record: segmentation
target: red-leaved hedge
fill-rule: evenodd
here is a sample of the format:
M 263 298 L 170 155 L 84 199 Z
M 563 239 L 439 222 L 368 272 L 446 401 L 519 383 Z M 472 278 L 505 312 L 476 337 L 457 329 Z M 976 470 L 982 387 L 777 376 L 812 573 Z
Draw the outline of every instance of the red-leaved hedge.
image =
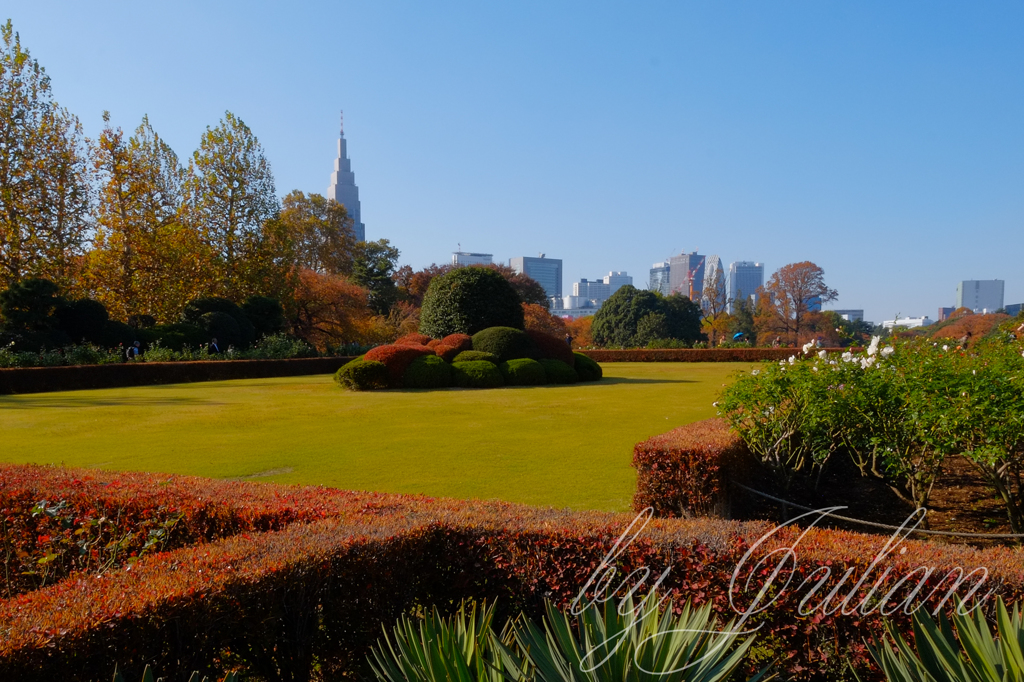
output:
M 578 351 L 598 362 L 755 362 L 769 360 L 773 361 L 784 360 L 793 355 L 801 355 L 801 349 L 787 348 L 731 348 L 727 349 L 635 349 L 613 350 L 582 350 Z M 829 352 L 843 352 L 851 349 L 837 348 L 828 348 Z
M 375 347 L 366 353 L 364 357 L 364 361 L 375 361 L 382 362 L 387 368 L 390 383 L 392 387 L 401 387 L 403 375 L 410 364 L 418 357 L 425 355 L 433 355 L 434 351 L 424 346 L 408 344 L 409 345 L 384 345 Z
M 381 509 L 403 510 L 419 503 L 417 497 L 346 491 L 316 487 L 269 486 L 250 482 L 237 482 L 168 475 L 0 464 L 0 597 L 14 596 L 62 580 L 75 571 L 102 572 L 131 563 L 142 553 L 170 550 L 237 534 L 281 529 L 292 523 L 379 513 Z
M 589 581 L 614 568 L 615 576 L 590 583 L 617 586 L 619 598 L 649 570 L 648 587 L 669 567 L 661 583 L 678 602 L 709 603 L 726 620 L 746 610 L 781 558 L 790 556 L 788 567 L 769 592 L 777 601 L 748 619 L 746 629 L 760 628 L 747 667 L 752 670 L 774 660 L 787 680 L 833 680 L 845 675 L 848 662 L 866 679 L 881 680 L 880 672 L 870 666 L 863 640 L 882 630 L 879 611 L 846 615 L 837 609 L 825 616 L 821 607 L 801 616 L 799 604 L 819 578 L 826 582 L 810 602 L 815 606 L 834 585 L 840 599 L 852 589 L 852 603 L 893 590 L 893 602 L 911 596 L 919 579 L 925 583 L 919 599 L 934 607 L 939 598 L 926 599 L 953 567 L 988 569 L 991 587 L 1012 602 L 1024 595 L 1024 572 L 1017 551 L 1001 548 L 981 550 L 908 540 L 872 566 L 886 538 L 848 532 L 787 527 L 768 537 L 746 561 L 744 555 L 772 529 L 768 523 L 699 519 L 657 519 L 633 526 L 637 539 L 611 550 L 634 516 L 532 508 L 513 504 L 419 499 L 406 506 L 288 526 L 282 530 L 233 537 L 153 555 L 99 577 L 74 576 L 58 584 L 0 602 L 0 680 L 92 680 L 108 676 L 116 662 L 133 677 L 145 662 L 171 676 L 237 665 L 264 679 L 306 680 L 315 665 L 326 680 L 363 673 L 368 646 L 400 613 L 434 603 L 445 610 L 466 596 L 495 599 L 506 614 L 524 610 L 535 618 L 545 597 L 565 607 Z M 903 632 L 909 632 L 908 617 L 899 612 L 892 619 Z M 904 578 L 919 567 L 927 570 Z
M 639 511 L 651 506 L 658 517 L 706 515 L 714 511 L 724 511 L 727 504 L 726 473 L 734 479 L 746 479 L 752 460 L 740 437 L 732 432 L 724 420 L 716 418 L 689 424 L 634 445 L 632 464 L 637 471 L 637 484 L 633 500 L 633 509 Z
M 550 334 L 541 331 L 527 329 L 526 333 L 533 341 L 539 350 L 542 358 L 554 359 L 567 363 L 571 368 L 575 363 L 575 358 L 571 346 L 563 339 L 558 338 Z
M 409 333 L 397 339 L 394 343 L 394 345 L 420 345 L 425 346 L 432 341 L 435 341 L 431 337 L 418 333 Z

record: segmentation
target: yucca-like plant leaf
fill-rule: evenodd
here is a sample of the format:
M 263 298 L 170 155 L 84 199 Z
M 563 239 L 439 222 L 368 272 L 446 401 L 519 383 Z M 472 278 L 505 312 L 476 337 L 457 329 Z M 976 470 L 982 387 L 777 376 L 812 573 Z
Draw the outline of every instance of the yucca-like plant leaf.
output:
M 959 613 L 959 605 L 952 622 L 941 612 L 937 622 L 925 612 L 915 613 L 913 623 L 915 644 L 911 646 L 891 624 L 887 629 L 890 640 L 867 645 L 871 656 L 881 668 L 890 682 L 1024 682 L 1024 624 L 1019 606 L 1015 604 L 1011 615 L 1007 610 L 1001 598 L 996 603 L 996 628 L 995 635 L 979 608 L 966 615 Z
M 731 633 L 733 622 L 721 627 L 712 615 L 710 605 L 694 609 L 687 603 L 678 617 L 673 617 L 671 608 L 662 610 L 653 590 L 635 607 L 630 595 L 622 601 L 608 600 L 599 607 L 592 604 L 578 616 L 575 629 L 569 616 L 547 603 L 544 631 L 524 617 L 520 619 L 515 630 L 515 638 L 523 652 L 533 665 L 538 682 L 717 682 L 730 676 L 740 664 L 754 638 Z M 760 679 L 768 673 L 766 668 L 753 679 Z
M 388 682 L 516 682 L 526 678 L 525 664 L 512 650 L 501 642 L 492 627 L 494 607 L 464 602 L 457 613 L 447 618 L 440 615 L 436 608 L 424 619 L 414 619 L 404 616 L 393 629 L 391 636 L 384 630 L 384 636 L 372 649 L 369 662 L 377 678 Z

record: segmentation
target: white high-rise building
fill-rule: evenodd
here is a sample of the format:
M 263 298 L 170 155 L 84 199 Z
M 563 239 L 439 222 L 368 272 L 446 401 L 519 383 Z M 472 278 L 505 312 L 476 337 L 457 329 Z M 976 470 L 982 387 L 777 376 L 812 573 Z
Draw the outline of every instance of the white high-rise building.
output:
M 326 197 L 344 205 L 352 222 L 352 228 L 357 241 L 365 241 L 365 227 L 361 220 L 361 214 L 358 190 L 347 154 L 347 144 L 343 134 L 343 118 L 337 147 L 338 152 L 331 178 L 331 183 L 326 193 Z
M 613 271 L 599 280 L 588 280 L 584 278 L 577 282 L 573 283 L 573 289 L 572 296 L 574 300 L 573 307 L 599 307 L 620 288 L 625 285 L 632 285 L 632 277 L 623 271 Z M 577 305 L 581 302 L 590 302 L 586 305 Z
M 762 263 L 743 261 L 731 263 L 729 269 L 729 280 L 728 295 L 731 302 L 730 311 L 735 312 L 736 302 L 741 299 L 749 300 L 755 305 L 757 301 L 757 292 L 764 284 L 764 267 Z
M 959 283 L 957 288 L 956 303 L 956 308 L 966 307 L 974 312 L 981 312 L 986 311 L 990 313 L 1003 308 L 1004 298 L 1004 280 L 966 280 Z
M 728 301 L 726 282 L 721 260 L 718 255 L 711 255 L 706 258 L 704 269 L 704 276 L 702 288 L 701 305 L 707 311 L 713 311 L 724 312 Z M 712 301 L 713 294 L 717 300 Z

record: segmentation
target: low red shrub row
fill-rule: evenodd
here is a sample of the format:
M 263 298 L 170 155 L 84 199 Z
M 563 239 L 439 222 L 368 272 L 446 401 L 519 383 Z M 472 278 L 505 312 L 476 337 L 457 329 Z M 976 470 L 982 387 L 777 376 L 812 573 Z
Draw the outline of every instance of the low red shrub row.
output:
M 359 493 L 315 487 L 299 488 L 166 475 L 0 464 L 0 597 L 11 597 L 61 580 L 76 571 L 101 572 L 125 565 L 144 553 L 173 549 L 240 533 L 280 529 L 294 522 L 306 522 L 326 518 L 357 518 L 365 514 L 398 513 L 425 501 L 421 498 L 374 493 Z
M 639 511 L 651 506 L 658 517 L 703 516 L 715 511 L 720 515 L 727 510 L 729 492 L 726 488 L 725 471 L 733 478 L 747 478 L 746 474 L 752 466 L 752 461 L 743 442 L 722 419 L 709 419 L 680 427 L 667 433 L 655 436 L 634 446 L 632 465 L 637 471 L 637 484 L 633 500 L 633 509 Z
M 619 598 L 648 571 L 647 587 L 665 572 L 662 584 L 680 602 L 710 603 L 726 621 L 749 609 L 780 559 L 790 556 L 787 570 L 766 591 L 776 601 L 748 618 L 745 629 L 760 628 L 748 667 L 776 660 L 788 680 L 823 680 L 841 677 L 850 662 L 870 679 L 881 679 L 877 670 L 870 670 L 862 638 L 880 631 L 882 619 L 877 610 L 847 615 L 836 609 L 826 616 L 818 605 L 832 587 L 838 592 L 831 606 L 851 592 L 850 611 L 862 600 L 879 599 L 891 589 L 890 602 L 913 597 L 918 580 L 925 585 L 916 597 L 931 609 L 939 600 L 928 595 L 954 567 L 988 569 L 990 585 L 1012 602 L 1024 595 L 1024 574 L 1017 553 L 1008 549 L 979 550 L 908 541 L 887 555 L 880 554 L 885 538 L 846 532 L 784 528 L 768 538 L 749 559 L 744 556 L 771 528 L 768 524 L 710 519 L 666 519 L 633 526 L 637 538 L 612 550 L 633 516 L 538 509 L 508 504 L 436 500 L 411 505 L 400 514 L 320 521 L 256 535 L 243 534 L 213 543 L 155 555 L 101 577 L 77 578 L 0 603 L 0 679 L 36 680 L 51 679 L 83 680 L 103 677 L 118 661 L 130 671 L 148 661 L 163 671 L 210 670 L 228 661 L 268 679 L 307 679 L 314 658 L 324 678 L 361 672 L 367 648 L 399 613 L 431 603 L 445 609 L 465 596 L 496 599 L 507 614 L 523 609 L 535 618 L 544 597 L 566 606 L 593 578 L 586 597 L 600 584 L 616 588 Z M 810 596 L 809 613 L 800 615 L 801 600 L 820 579 L 826 586 Z M 906 633 L 907 615 L 892 616 Z
M 755 362 L 768 360 L 775 361 L 784 360 L 793 355 L 801 355 L 801 348 L 730 348 L 728 349 L 635 349 L 613 350 L 584 350 L 578 351 L 598 362 Z M 824 350 L 841 353 L 851 349 L 837 348 L 830 348 Z

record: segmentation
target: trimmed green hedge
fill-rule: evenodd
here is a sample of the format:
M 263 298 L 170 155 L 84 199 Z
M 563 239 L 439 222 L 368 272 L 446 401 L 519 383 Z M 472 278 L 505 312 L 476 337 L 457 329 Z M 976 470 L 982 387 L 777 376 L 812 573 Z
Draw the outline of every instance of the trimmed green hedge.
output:
M 548 383 L 563 384 L 577 383 L 581 380 L 575 369 L 562 361 L 549 359 L 543 359 L 539 361 L 548 377 Z
M 520 358 L 501 363 L 498 367 L 504 378 L 506 386 L 524 386 L 541 385 L 547 383 L 547 375 L 543 366 L 538 361 L 527 358 Z
M 452 368 L 438 356 L 422 356 L 415 359 L 408 367 L 403 377 L 404 388 L 422 388 L 427 389 L 448 387 L 452 385 Z
M 337 371 L 334 378 L 337 383 L 343 387 L 353 390 L 366 390 L 383 389 L 388 387 L 389 378 L 387 368 L 383 363 L 376 361 L 365 361 L 365 356 L 361 356 L 346 364 Z
M 581 353 L 574 353 L 575 359 L 574 368 L 578 375 L 580 381 L 596 381 L 603 378 L 603 371 L 599 364 L 587 356 Z
M 453 381 L 455 386 L 467 388 L 496 388 L 504 385 L 504 379 L 497 366 L 490 362 L 479 360 L 481 361 L 457 362 L 452 364 Z
M 453 362 L 461 362 L 484 361 L 490 362 L 493 364 L 498 364 L 501 362 L 497 356 L 492 353 L 481 351 L 471 350 L 467 350 L 459 353 L 453 360 Z
M 490 327 L 475 334 L 472 338 L 473 350 L 492 353 L 498 357 L 500 361 L 505 361 L 522 358 L 539 358 L 539 352 L 534 342 L 524 331 L 508 327 Z

